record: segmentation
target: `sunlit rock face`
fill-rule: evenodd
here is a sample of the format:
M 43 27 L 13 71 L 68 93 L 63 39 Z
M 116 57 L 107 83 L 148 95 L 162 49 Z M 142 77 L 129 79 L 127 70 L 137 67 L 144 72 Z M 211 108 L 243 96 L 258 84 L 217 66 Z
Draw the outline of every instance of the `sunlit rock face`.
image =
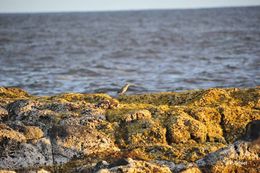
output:
M 194 90 L 178 93 L 174 92 L 133 95 L 122 95 L 114 98 L 106 94 L 90 94 L 70 93 L 53 96 L 33 96 L 18 88 L 8 88 L 0 87 L 0 169 L 14 171 L 20 170 L 31 171 L 39 170 L 53 172 L 57 171 L 66 172 L 127 172 L 144 170 L 148 172 L 154 171 L 165 172 L 197 172 L 201 171 L 220 172 L 230 172 L 235 171 L 254 172 L 260 166 L 259 161 L 260 88 L 239 89 L 235 88 L 220 89 L 216 88 L 204 90 Z

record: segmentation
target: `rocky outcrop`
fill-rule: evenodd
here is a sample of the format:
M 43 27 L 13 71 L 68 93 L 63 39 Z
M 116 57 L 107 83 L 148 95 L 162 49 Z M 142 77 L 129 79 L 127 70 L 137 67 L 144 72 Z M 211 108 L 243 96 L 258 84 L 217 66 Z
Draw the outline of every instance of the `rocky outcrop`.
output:
M 255 168 L 260 167 L 259 160 L 260 88 L 240 89 L 233 88 L 223 89 L 213 89 L 190 91 L 175 93 L 159 93 L 135 95 L 121 95 L 117 98 L 113 98 L 105 94 L 88 94 L 70 93 L 53 96 L 33 96 L 18 88 L 8 88 L 0 87 L 0 170 L 7 171 L 35 171 L 39 170 L 53 172 L 161 172 L 248 172 L 260 171 Z
M 204 172 L 208 171 L 209 172 L 213 172 L 217 173 L 224 172 L 259 172 L 260 170 L 260 155 L 259 157 L 260 149 L 260 145 L 251 143 L 251 142 L 242 141 L 238 141 L 233 144 L 225 148 L 213 153 L 208 154 L 207 156 L 203 158 L 196 161 L 197 166 Z
M 170 169 L 166 166 L 156 164 L 145 161 L 140 161 L 134 160 L 130 158 L 126 158 L 128 159 L 122 159 L 110 164 L 106 163 L 99 164 L 99 163 L 94 167 L 93 172 L 102 173 L 109 173 L 128 172 L 154 172 L 167 173 L 171 173 Z
M 254 120 L 247 124 L 246 128 L 246 132 L 244 136 L 244 139 L 260 145 L 260 120 Z

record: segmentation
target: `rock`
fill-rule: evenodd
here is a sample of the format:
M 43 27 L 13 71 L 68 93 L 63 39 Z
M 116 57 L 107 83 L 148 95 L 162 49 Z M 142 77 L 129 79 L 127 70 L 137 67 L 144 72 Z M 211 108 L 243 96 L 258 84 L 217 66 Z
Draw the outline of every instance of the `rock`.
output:
M 260 160 L 259 155 L 260 151 L 260 147 L 258 144 L 252 145 L 252 142 L 238 141 L 233 144 L 229 146 L 226 148 L 221 149 L 213 153 L 208 154 L 207 156 L 203 158 L 196 161 L 196 163 L 200 168 L 203 171 L 207 171 L 215 173 L 220 172 L 232 172 L 245 170 L 243 171 L 247 172 L 253 172 L 257 170 L 257 168 L 259 172 L 260 168 Z
M 0 168 L 0 173 L 17 173 L 15 171 L 7 170 L 1 170 Z
M 29 173 L 51 173 L 51 172 L 44 169 L 38 169 L 40 170 L 32 171 L 27 172 Z
M 95 172 L 101 169 L 104 169 L 109 167 L 109 163 L 105 161 L 101 161 L 97 163 L 93 169 L 93 172 Z
M 19 89 L 0 87 L 0 169 L 12 171 L 16 169 L 26 172 L 36 172 L 43 168 L 52 172 L 90 172 L 94 170 L 101 172 L 129 172 L 133 171 L 142 172 L 196 172 L 200 171 L 221 172 L 243 171 L 248 172 L 260 172 L 255 168 L 259 167 L 259 152 L 260 88 L 243 89 L 231 88 L 196 90 L 181 92 L 156 93 L 132 95 L 123 95 L 117 98 L 113 98 L 105 94 L 87 94 L 71 93 L 52 96 L 32 96 Z M 244 135 L 244 140 L 239 140 Z
M 136 120 L 148 120 L 152 118 L 151 113 L 147 110 L 139 110 L 131 112 L 128 114 L 124 115 L 124 121 L 126 122 L 130 122 Z
M 251 121 L 256 119 L 260 119 L 260 110 L 258 110 L 252 109 L 248 107 L 233 106 L 221 105 L 223 106 L 219 107 L 219 111 L 222 116 L 222 119 L 220 124 L 222 127 L 224 133 L 223 135 L 225 139 L 228 143 L 232 143 L 237 140 L 243 137 L 244 133 L 245 133 L 246 125 Z
M 0 87 L 0 97 L 9 98 L 17 99 L 18 98 L 28 98 L 30 95 L 26 92 L 23 90 L 19 88 L 11 87 Z
M 107 168 L 110 168 L 118 166 L 122 166 L 127 165 L 133 163 L 133 159 L 129 158 L 127 159 L 124 158 L 117 160 L 111 164 L 107 166 L 109 167 Z
M 2 123 L 0 125 L 0 140 L 9 139 L 16 140 L 14 141 L 20 142 L 24 142 L 26 141 L 26 137 L 21 133 L 13 129 L 7 125 Z M 2 147 L 1 145 L 0 147 Z
M 126 130 L 125 131 L 124 138 L 126 139 L 126 143 L 132 145 L 142 145 L 161 144 L 166 144 L 166 129 L 160 126 L 160 124 L 151 120 L 140 120 L 135 122 L 127 123 L 125 126 Z
M 4 108 L 0 106 L 0 121 L 6 119 L 6 118 L 8 115 L 8 111 Z
M 246 125 L 246 130 L 245 139 L 248 139 L 246 140 L 257 142 L 260 146 L 260 120 L 256 120 L 252 121 Z
M 26 128 L 24 136 L 28 139 L 30 140 L 35 139 L 39 139 L 43 137 L 44 135 L 43 131 L 38 127 L 34 126 L 26 126 Z
M 53 165 L 52 151 L 51 144 L 49 139 L 43 138 L 39 140 L 34 143 L 30 143 L 20 142 L 13 139 L 3 138 L 2 139 L 0 143 L 1 148 L 0 153 L 0 168 L 9 169 L 16 169 L 27 168 L 43 166 L 48 166 Z
M 167 134 L 168 139 L 168 143 L 184 143 L 190 140 L 193 140 L 197 142 L 202 143 L 206 142 L 207 132 L 207 127 L 202 123 L 201 122 L 194 119 L 185 113 L 183 112 L 178 115 L 170 117 L 167 123 L 168 123 L 168 136 Z
M 127 172 L 154 172 L 167 173 L 171 173 L 170 169 L 168 167 L 164 166 L 160 166 L 156 164 L 144 161 L 140 161 L 134 160 L 130 158 L 126 159 L 121 160 L 124 162 L 120 165 L 120 164 L 116 166 L 116 164 L 112 165 L 109 165 L 109 168 L 105 169 L 101 169 L 96 172 L 99 173 L 103 173 L 107 172 L 110 173 Z
M 200 169 L 197 167 L 193 167 L 189 168 L 185 170 L 180 172 L 181 173 L 202 173 Z
M 96 103 L 96 107 L 106 109 L 110 109 L 117 108 L 119 106 L 119 102 L 118 101 L 114 99 L 109 99 L 111 100 L 104 100 L 100 101 L 97 105 Z
M 103 152 L 107 152 L 107 153 L 111 152 L 120 151 L 114 144 L 112 140 L 107 136 L 96 130 L 90 127 L 79 125 L 75 126 L 55 126 L 50 129 L 49 134 L 52 140 L 54 159 L 55 163 L 65 163 L 73 158 L 80 158 L 85 155 L 86 156 L 92 154 L 99 154 Z
M 14 117 L 11 119 L 15 120 L 14 119 L 18 120 L 22 118 L 21 116 L 27 112 L 32 110 L 36 103 L 32 101 L 28 100 L 19 100 L 15 101 L 9 104 L 7 108 L 10 115 L 10 116 Z
M 210 142 L 219 142 L 226 143 L 225 139 L 223 137 L 223 131 L 221 125 L 221 115 L 216 108 L 208 107 L 190 107 L 192 108 L 187 108 L 185 111 L 193 118 L 197 120 L 205 125 L 207 130 L 207 141 Z

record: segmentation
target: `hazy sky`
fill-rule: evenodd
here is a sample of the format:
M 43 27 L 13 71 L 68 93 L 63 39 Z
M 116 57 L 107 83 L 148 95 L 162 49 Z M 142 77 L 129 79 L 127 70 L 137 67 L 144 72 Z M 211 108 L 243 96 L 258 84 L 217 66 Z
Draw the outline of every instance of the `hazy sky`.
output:
M 244 6 L 251 6 L 260 5 L 260 0 L 0 0 L 0 13 L 7 12 L 42 12 L 65 11 L 86 11 L 121 10 L 126 10 L 149 9 L 166 9 L 193 8 L 216 7 Z

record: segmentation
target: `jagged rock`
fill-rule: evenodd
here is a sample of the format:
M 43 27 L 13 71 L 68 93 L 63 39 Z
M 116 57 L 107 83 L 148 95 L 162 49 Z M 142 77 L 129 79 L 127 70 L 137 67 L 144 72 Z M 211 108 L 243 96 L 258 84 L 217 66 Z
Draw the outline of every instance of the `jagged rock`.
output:
M 167 173 L 171 173 L 170 169 L 168 167 L 164 166 L 160 166 L 156 164 L 147 162 L 145 161 L 140 161 L 134 160 L 130 158 L 126 159 L 123 159 L 122 162 L 124 163 L 117 163 L 120 165 L 113 164 L 115 165 L 109 165 L 110 168 L 105 169 L 101 169 L 96 172 L 99 173 L 110 173 L 127 172 L 154 172 Z
M 17 169 L 34 167 L 43 166 L 48 166 L 53 165 L 52 150 L 51 144 L 49 139 L 43 138 L 38 140 L 33 143 L 30 143 L 20 142 L 13 139 L 6 138 L 2 138 L 2 139 L 0 143 L 1 148 L 0 153 L 0 168 L 9 169 Z
M 9 104 L 7 108 L 11 119 L 14 120 L 18 120 L 22 118 L 21 116 L 25 114 L 27 112 L 32 110 L 33 108 L 37 103 L 33 101 L 27 100 L 19 100 L 15 101 Z
M 221 105 L 223 106 L 219 107 L 219 111 L 222 116 L 222 120 L 221 124 L 222 128 L 225 133 L 223 135 L 225 138 L 227 142 L 232 143 L 238 139 L 242 137 L 245 131 L 246 125 L 251 121 L 256 119 L 260 119 L 260 111 L 258 110 L 252 109 L 248 107 L 244 107 L 234 106 L 231 107 L 226 105 Z
M 107 136 L 100 132 L 94 129 L 87 126 L 78 125 L 76 126 L 55 126 L 50 129 L 49 134 L 52 140 L 52 142 L 54 158 L 55 163 L 64 163 L 68 161 L 73 158 L 79 158 L 85 155 L 96 154 L 98 154 L 104 152 L 112 152 L 119 151 L 119 150 L 114 144 L 112 140 Z
M 207 133 L 207 129 L 205 125 L 201 122 L 197 120 L 194 119 L 185 113 L 181 113 L 181 114 L 174 116 L 169 117 L 168 124 L 168 142 L 171 143 L 184 143 L 190 140 L 194 140 L 198 142 L 202 143 L 206 142 Z
M 8 116 L 8 111 L 4 108 L 0 106 L 0 121 L 4 119 L 4 118 Z
M 124 121 L 126 122 L 130 122 L 136 120 L 147 120 L 151 119 L 152 115 L 151 117 L 151 113 L 147 110 L 139 110 L 131 112 L 128 114 L 124 115 Z
M 26 134 L 24 134 L 26 138 L 30 140 L 35 139 L 39 139 L 43 137 L 44 135 L 43 131 L 38 127 L 34 126 L 26 126 L 25 133 Z
M 259 164 L 259 149 L 259 131 L 260 111 L 259 107 L 260 99 L 260 88 L 242 89 L 231 88 L 225 89 L 212 88 L 212 89 L 181 92 L 156 93 L 135 95 L 122 95 L 116 99 L 104 94 L 85 94 L 71 93 L 52 96 L 32 96 L 20 89 L 0 87 L 0 169 L 18 169 L 28 171 L 36 171 L 47 165 L 50 171 L 71 172 L 89 171 L 102 160 L 112 164 L 103 164 L 103 172 L 128 171 L 158 172 L 169 171 L 178 172 L 182 171 L 191 172 L 209 170 L 213 172 L 219 170 L 226 172 L 235 171 L 254 172 Z M 246 141 L 232 143 L 239 139 L 246 139 Z M 235 163 L 236 167 L 227 164 L 230 163 Z M 123 159 L 130 157 L 136 160 Z M 242 138 L 246 130 L 246 137 Z M 161 163 L 154 163 L 159 159 Z
M 19 88 L 11 87 L 0 87 L 0 97 L 11 98 L 15 99 L 18 98 L 28 98 L 30 95 L 26 92 L 23 90 Z
M 207 141 L 210 142 L 220 142 L 224 143 L 226 142 L 224 138 L 223 137 L 223 131 L 221 127 L 221 115 L 216 108 L 208 107 L 190 107 L 192 108 L 187 108 L 185 111 L 192 117 L 205 125 L 207 130 Z M 213 127 L 215 128 L 212 128 Z
M 185 170 L 179 172 L 181 173 L 202 173 L 200 169 L 197 167 L 192 167 L 188 168 Z
M 104 169 L 109 167 L 109 163 L 105 161 L 101 161 L 97 163 L 93 169 L 93 172 L 95 172 L 101 169 Z
M 118 101 L 114 99 L 109 99 L 111 100 L 106 100 L 100 101 L 97 105 L 96 103 L 96 107 L 106 109 L 110 109 L 117 108 L 119 106 L 119 102 Z
M 129 123 L 126 124 L 126 134 L 125 132 L 126 139 L 126 143 L 132 145 L 142 145 L 161 144 L 166 144 L 166 129 L 160 126 L 160 124 L 151 120 L 138 120 L 140 121 L 136 121 Z
M 207 156 L 203 158 L 198 160 L 196 163 L 200 168 L 203 171 L 207 171 L 215 173 L 222 172 L 235 172 L 240 170 L 241 171 L 249 172 L 260 171 L 260 160 L 259 156 L 260 150 L 260 145 L 251 143 L 251 142 L 242 141 L 238 141 L 233 144 L 229 146 L 226 148 L 221 149 L 213 153 L 208 154 Z
M 5 124 L 1 123 L 0 126 L 0 140 L 6 139 L 10 139 L 20 142 L 24 142 L 26 141 L 26 137 L 21 133 L 18 131 L 12 129 L 12 128 Z M 0 147 L 2 147 L 1 145 Z
M 246 129 L 245 139 L 251 141 L 260 145 L 260 120 L 254 120 L 247 124 Z

